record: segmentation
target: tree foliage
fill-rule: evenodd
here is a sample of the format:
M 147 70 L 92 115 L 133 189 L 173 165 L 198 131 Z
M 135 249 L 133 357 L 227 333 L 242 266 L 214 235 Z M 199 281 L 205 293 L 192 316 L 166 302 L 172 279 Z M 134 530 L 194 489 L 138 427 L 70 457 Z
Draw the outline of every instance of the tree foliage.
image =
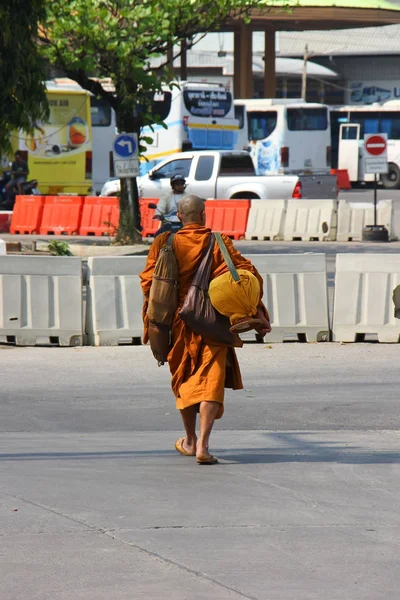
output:
M 69 0 L 47 0 L 47 14 L 40 38 L 45 56 L 84 88 L 107 101 L 116 112 L 117 126 L 120 131 L 140 132 L 141 126 L 154 124 L 154 117 L 150 113 L 150 99 L 153 92 L 158 91 L 167 80 L 166 61 L 156 70 L 150 65 L 150 57 L 166 56 L 168 51 L 184 40 L 192 41 L 197 34 L 216 29 L 229 18 L 244 14 L 255 1 L 243 0 L 162 0 Z M 121 181 L 121 211 L 128 207 L 129 182 Z M 134 202 L 132 227 L 139 227 L 139 215 L 136 185 L 133 181 Z M 111 78 L 115 88 L 115 92 L 106 89 L 101 82 L 101 78 Z
M 35 121 L 45 119 L 48 114 L 48 107 L 45 92 L 45 66 L 37 45 L 37 32 L 39 20 L 45 17 L 45 0 L 1 0 L 0 7 L 0 153 L 10 150 L 9 142 L 12 132 L 19 129 L 29 131 Z

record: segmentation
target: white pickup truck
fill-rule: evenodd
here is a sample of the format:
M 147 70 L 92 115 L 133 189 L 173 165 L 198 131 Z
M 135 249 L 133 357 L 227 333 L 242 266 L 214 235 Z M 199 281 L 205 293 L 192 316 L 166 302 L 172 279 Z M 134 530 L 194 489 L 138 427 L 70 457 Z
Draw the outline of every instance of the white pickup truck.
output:
M 184 176 L 187 184 L 186 192 L 210 199 L 288 199 L 294 197 L 305 197 L 301 193 L 302 182 L 300 177 L 296 175 L 278 175 L 256 176 L 254 166 L 250 154 L 246 152 L 241 152 L 195 151 L 197 152 L 184 152 L 171 155 L 146 174 L 138 179 L 139 196 L 143 198 L 158 198 L 165 191 L 170 189 L 170 179 L 174 174 L 178 173 Z M 306 197 L 322 198 L 335 198 L 336 191 L 330 189 L 323 194 L 322 186 L 315 183 L 315 193 L 313 184 L 308 181 L 308 189 L 312 191 Z M 112 196 L 120 191 L 120 179 L 112 179 L 105 183 L 100 196 Z M 336 184 L 331 181 L 330 186 L 335 188 Z

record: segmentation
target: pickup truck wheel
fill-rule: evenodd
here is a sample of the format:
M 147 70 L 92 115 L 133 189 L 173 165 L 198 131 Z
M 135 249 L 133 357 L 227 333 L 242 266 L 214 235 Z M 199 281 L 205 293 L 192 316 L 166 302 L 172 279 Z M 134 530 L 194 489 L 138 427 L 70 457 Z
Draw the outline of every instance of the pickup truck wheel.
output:
M 389 163 L 388 168 L 388 173 L 382 175 L 381 178 L 382 183 L 385 189 L 400 189 L 400 169 L 397 165 L 393 163 Z
M 233 200 L 235 199 L 246 200 L 259 199 L 261 198 L 257 195 L 253 193 L 249 192 L 244 192 L 240 194 L 235 194 L 229 198 Z

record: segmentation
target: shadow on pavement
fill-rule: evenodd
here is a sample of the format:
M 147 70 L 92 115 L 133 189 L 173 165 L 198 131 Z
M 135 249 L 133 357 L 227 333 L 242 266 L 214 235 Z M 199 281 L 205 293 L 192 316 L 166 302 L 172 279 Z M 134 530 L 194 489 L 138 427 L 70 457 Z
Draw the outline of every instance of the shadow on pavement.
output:
M 311 432 L 292 433 L 274 432 L 264 433 L 260 431 L 259 434 L 271 440 L 271 444 L 264 447 L 242 448 L 213 448 L 213 452 L 222 460 L 232 464 L 239 464 L 308 463 L 376 464 L 391 464 L 400 463 L 400 451 L 372 449 L 344 442 L 342 434 L 342 440 L 337 442 L 330 440 L 325 442 L 320 439 L 314 442 L 303 438 L 315 435 L 322 436 L 324 432 L 316 434 Z M 0 461 L 29 461 L 115 459 L 160 458 L 161 462 L 172 457 L 181 458 L 175 450 L 171 449 L 165 450 L 156 449 L 152 450 L 139 450 L 63 452 L 38 452 L 6 453 L 0 454 Z

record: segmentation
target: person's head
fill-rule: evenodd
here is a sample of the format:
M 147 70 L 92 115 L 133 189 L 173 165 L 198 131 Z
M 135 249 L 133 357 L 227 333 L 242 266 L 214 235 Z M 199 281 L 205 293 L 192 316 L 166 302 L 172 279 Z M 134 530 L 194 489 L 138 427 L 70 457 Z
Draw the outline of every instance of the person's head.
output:
M 178 208 L 178 217 L 182 222 L 184 226 L 190 224 L 198 224 L 204 226 L 206 222 L 205 209 L 205 200 L 197 196 L 193 195 L 186 195 L 179 201 Z
M 16 151 L 15 155 L 15 159 L 18 163 L 19 162 L 22 160 L 22 155 L 20 151 Z
M 186 186 L 186 182 L 184 176 L 178 173 L 172 176 L 170 180 L 171 187 L 174 193 L 175 193 L 179 194 L 184 192 Z

